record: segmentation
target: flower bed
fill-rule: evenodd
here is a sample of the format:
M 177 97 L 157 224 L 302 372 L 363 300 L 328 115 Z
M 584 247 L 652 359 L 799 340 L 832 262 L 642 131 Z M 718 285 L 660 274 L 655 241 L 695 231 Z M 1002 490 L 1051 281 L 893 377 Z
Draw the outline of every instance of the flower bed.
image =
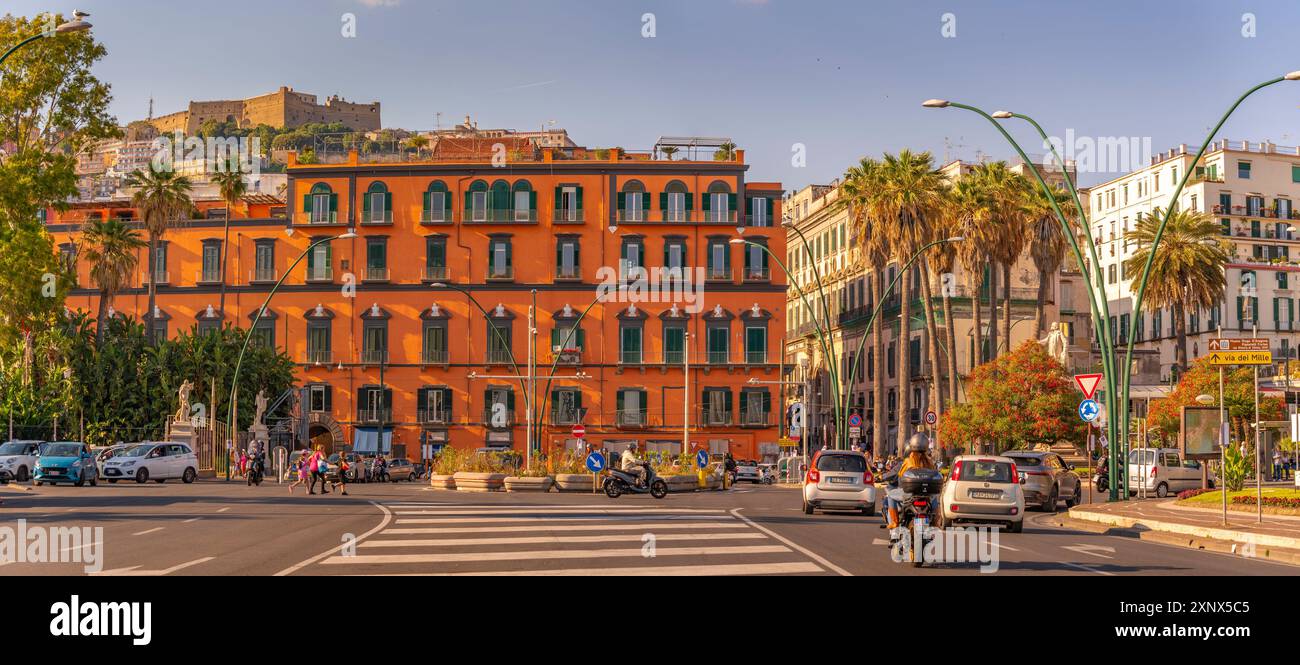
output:
M 1300 509 L 1300 497 L 1278 497 L 1266 496 L 1262 498 L 1264 507 L 1270 507 L 1294 509 Z M 1257 502 L 1257 497 L 1251 495 L 1233 496 L 1232 503 L 1238 505 L 1256 506 Z

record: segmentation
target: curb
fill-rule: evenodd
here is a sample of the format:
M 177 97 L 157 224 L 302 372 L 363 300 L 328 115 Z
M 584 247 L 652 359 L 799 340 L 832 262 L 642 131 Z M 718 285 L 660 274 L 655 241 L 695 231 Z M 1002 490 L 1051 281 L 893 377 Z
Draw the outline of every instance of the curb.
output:
M 1125 529 L 1133 529 L 1143 533 L 1140 538 L 1151 532 L 1159 532 L 1196 539 L 1205 539 L 1221 541 L 1231 544 L 1252 544 L 1258 547 L 1289 549 L 1300 551 L 1300 538 L 1253 533 L 1167 521 L 1082 510 L 1078 507 L 1070 509 L 1068 514 L 1071 519 L 1083 520 Z
M 1145 531 L 1138 536 L 1141 540 L 1174 546 L 1233 555 L 1248 559 L 1263 559 L 1280 563 L 1300 566 L 1300 550 L 1257 546 L 1252 549 L 1249 544 L 1206 538 L 1199 538 L 1157 531 Z

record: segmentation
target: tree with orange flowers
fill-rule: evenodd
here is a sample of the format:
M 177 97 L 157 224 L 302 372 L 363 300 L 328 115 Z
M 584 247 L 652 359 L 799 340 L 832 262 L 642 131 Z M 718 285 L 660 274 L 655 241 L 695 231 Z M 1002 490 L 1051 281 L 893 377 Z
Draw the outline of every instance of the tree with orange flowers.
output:
M 1148 413 L 1148 422 L 1153 436 L 1157 436 L 1167 445 L 1176 445 L 1181 425 L 1182 406 L 1200 405 L 1195 398 L 1203 394 L 1214 398 L 1212 405 L 1217 406 L 1219 393 L 1219 368 L 1209 364 L 1208 359 L 1202 358 L 1195 361 L 1187 372 L 1183 374 L 1174 390 L 1168 397 L 1153 402 Z M 1254 372 L 1250 366 L 1225 367 L 1224 384 L 1224 399 L 1234 440 L 1254 442 L 1250 427 L 1255 419 Z M 1260 397 L 1260 420 L 1285 420 L 1285 409 L 1282 397 Z
M 970 450 L 973 444 L 990 443 L 996 451 L 1031 448 L 1038 444 L 1054 444 L 1063 440 L 1082 448 L 1088 430 L 1076 413 L 1081 396 L 1064 367 L 1049 355 L 1041 345 L 1028 340 L 1011 353 L 976 367 L 965 383 L 968 402 L 956 405 L 942 418 L 939 433 L 944 446 Z

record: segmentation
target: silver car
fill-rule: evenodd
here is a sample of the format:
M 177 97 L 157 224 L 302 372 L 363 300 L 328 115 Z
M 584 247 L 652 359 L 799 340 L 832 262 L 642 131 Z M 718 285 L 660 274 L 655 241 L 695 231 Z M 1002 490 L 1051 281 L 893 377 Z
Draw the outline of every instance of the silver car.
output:
M 816 510 L 857 510 L 868 516 L 874 515 L 876 510 L 877 492 L 865 455 L 859 452 L 840 450 L 823 450 L 816 454 L 807 473 L 803 490 L 803 512 L 809 516 Z
M 1021 451 L 1010 451 L 1003 454 L 1015 463 L 1020 476 L 1025 479 L 1022 488 L 1025 506 L 1036 506 L 1044 512 L 1056 512 L 1059 500 L 1064 500 L 1069 508 L 1081 503 L 1083 490 L 1080 478 L 1074 471 L 1074 467 L 1066 463 L 1058 454 L 1051 452 Z

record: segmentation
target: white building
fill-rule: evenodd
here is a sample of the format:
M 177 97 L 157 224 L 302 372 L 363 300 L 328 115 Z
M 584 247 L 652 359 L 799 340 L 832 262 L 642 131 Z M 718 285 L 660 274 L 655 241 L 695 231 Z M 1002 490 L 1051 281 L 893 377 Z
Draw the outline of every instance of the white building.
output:
M 1300 196 L 1300 149 L 1265 143 L 1221 141 L 1213 143 L 1198 166 L 1192 163 L 1196 150 L 1185 145 L 1153 157 L 1150 166 L 1093 187 L 1090 191 L 1091 231 L 1099 249 L 1100 265 L 1111 313 L 1109 325 L 1116 342 L 1126 344 L 1139 274 L 1129 274 L 1122 265 L 1137 247 L 1123 240 L 1124 233 L 1136 226 L 1138 216 L 1169 205 L 1169 198 L 1181 177 L 1194 167 L 1193 176 L 1179 198 L 1178 207 L 1210 213 L 1221 222 L 1224 236 L 1230 236 L 1236 246 L 1234 259 L 1225 266 L 1227 285 L 1223 302 L 1208 310 L 1188 312 L 1188 361 L 1206 353 L 1209 338 L 1215 337 L 1221 324 L 1225 336 L 1247 336 L 1257 322 L 1260 336 L 1270 338 L 1276 359 L 1296 356 L 1296 323 L 1300 292 L 1300 248 L 1300 217 L 1293 204 Z M 1169 380 L 1175 357 L 1174 327 L 1170 311 L 1142 311 L 1137 348 L 1159 349 L 1162 380 Z

